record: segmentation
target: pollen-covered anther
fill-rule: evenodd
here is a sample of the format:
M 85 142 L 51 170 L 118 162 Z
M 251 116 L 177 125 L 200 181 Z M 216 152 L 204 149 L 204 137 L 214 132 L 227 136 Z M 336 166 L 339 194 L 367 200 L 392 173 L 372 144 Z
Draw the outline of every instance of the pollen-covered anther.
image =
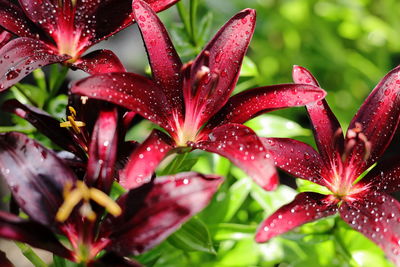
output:
M 91 200 L 95 202 L 106 209 L 106 211 L 116 217 L 120 215 L 122 211 L 118 204 L 114 201 L 105 193 L 95 188 L 88 188 L 85 183 L 81 181 L 76 181 L 76 186 L 73 190 L 71 184 L 67 183 L 64 188 L 64 202 L 60 207 L 56 215 L 56 221 L 63 222 L 68 219 L 74 208 L 83 200 L 83 203 L 79 210 L 80 214 L 84 217 L 93 222 L 97 217 L 95 212 L 92 209 L 90 203 Z
M 75 109 L 73 107 L 69 106 L 70 116 L 67 116 L 68 121 L 62 122 L 60 123 L 60 127 L 71 127 L 74 131 L 74 132 L 78 134 L 81 132 L 80 127 L 84 127 L 86 125 L 84 122 L 75 120 L 77 114 Z
M 348 130 L 347 133 L 347 141 L 345 146 L 345 150 L 343 155 L 343 159 L 344 161 L 351 152 L 356 145 L 362 143 L 364 147 L 364 154 L 363 158 L 364 160 L 368 159 L 371 153 L 371 146 L 372 146 L 371 142 L 367 139 L 366 135 L 362 132 L 362 126 L 360 123 L 356 122 L 354 128 Z

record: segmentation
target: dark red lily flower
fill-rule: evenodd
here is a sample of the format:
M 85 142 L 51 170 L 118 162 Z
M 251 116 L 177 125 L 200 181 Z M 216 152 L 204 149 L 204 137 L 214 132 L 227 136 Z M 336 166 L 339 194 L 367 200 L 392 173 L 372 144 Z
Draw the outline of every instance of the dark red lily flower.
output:
M 400 267 L 400 203 L 389 194 L 400 190 L 400 162 L 396 161 L 378 162 L 390 142 L 399 123 L 400 113 L 400 67 L 397 67 L 386 75 L 371 93 L 351 122 L 344 139 L 341 127 L 325 100 L 320 101 L 306 106 L 313 126 L 314 134 L 319 153 L 307 144 L 292 139 L 272 138 L 264 138 L 264 143 L 278 167 L 297 177 L 308 180 L 328 188 L 332 193 L 328 195 L 309 192 L 300 193 L 294 201 L 282 207 L 262 223 L 256 237 L 257 242 L 264 242 L 275 236 L 290 230 L 300 225 L 338 212 L 344 221 L 380 246 L 391 260 Z M 293 76 L 296 83 L 307 83 L 318 85 L 316 80 L 305 68 L 294 66 Z M 360 176 L 377 162 L 379 163 L 359 181 Z
M 8 133 L 0 135 L 0 170 L 21 210 L 30 218 L 24 219 L 10 213 L 0 212 L 0 237 L 24 242 L 38 248 L 44 249 L 69 260 L 99 266 L 106 266 L 111 261 L 120 264 L 114 266 L 138 266 L 138 263 L 122 258 L 124 256 L 140 254 L 158 244 L 194 214 L 206 206 L 222 180 L 215 176 L 205 176 L 195 173 L 184 173 L 173 176 L 159 178 L 149 183 L 125 193 L 114 203 L 102 189 L 110 187 L 106 185 L 113 175 L 111 171 L 115 156 L 115 149 L 112 144 L 115 137 L 105 133 L 97 131 L 92 140 L 89 161 L 92 160 L 85 175 L 79 176 L 51 151 L 20 133 Z M 70 244 L 69 249 L 60 243 L 56 235 L 65 236 Z M 106 115 L 101 115 L 95 128 L 107 122 Z M 102 251 L 106 251 L 105 257 L 99 259 L 95 258 Z M 103 218 L 105 209 L 109 213 Z
M 76 83 L 71 90 L 75 93 L 111 102 L 138 113 L 165 129 L 169 136 L 156 130 L 150 136 L 133 154 L 125 172 L 121 174 L 120 181 L 127 188 L 133 188 L 149 180 L 159 162 L 173 149 L 179 150 L 186 147 L 203 149 L 226 157 L 249 173 L 260 185 L 269 190 L 274 189 L 277 183 L 276 171 L 261 142 L 253 131 L 242 124 L 260 113 L 292 106 L 298 106 L 321 99 L 326 93 L 320 88 L 310 85 L 285 84 L 281 85 L 262 87 L 246 91 L 229 98 L 237 82 L 242 61 L 253 33 L 256 19 L 255 11 L 250 9 L 243 10 L 230 19 L 220 30 L 194 61 L 183 66 L 162 23 L 157 16 L 145 2 L 136 0 L 133 3 L 133 15 L 139 26 L 147 51 L 154 80 L 132 73 L 113 73 L 102 75 L 95 75 Z
M 0 0 L 0 26 L 11 33 L 20 37 L 9 42 L 0 49 L 0 91 L 8 88 L 37 68 L 49 64 L 59 62 L 81 69 L 91 74 L 113 71 L 126 71 L 118 59 L 110 50 L 97 50 L 85 56 L 81 56 L 89 47 L 132 24 L 133 20 L 130 0 L 110 0 L 94 1 L 72 0 L 57 1 L 53 0 L 19 0 L 19 5 L 7 0 Z M 179 0 L 146 0 L 155 11 L 161 11 L 174 4 Z

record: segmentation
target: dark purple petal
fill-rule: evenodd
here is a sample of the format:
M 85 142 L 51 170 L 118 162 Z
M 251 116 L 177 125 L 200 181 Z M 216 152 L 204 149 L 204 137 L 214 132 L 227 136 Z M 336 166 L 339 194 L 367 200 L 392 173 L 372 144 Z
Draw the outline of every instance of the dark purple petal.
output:
M 212 176 L 205 176 L 195 173 L 183 173 L 162 178 L 156 178 L 153 189 L 148 193 L 142 206 L 130 220 L 120 227 L 110 236 L 112 242 L 107 249 L 118 253 L 122 255 L 139 254 L 153 247 L 158 244 L 179 227 L 183 223 L 192 216 L 200 211 L 208 204 L 222 180 L 220 177 Z M 136 200 L 133 194 L 129 199 Z M 125 203 L 129 206 L 129 200 Z
M 359 138 L 351 154 L 348 158 L 348 163 L 350 166 L 354 162 L 364 162 L 364 164 L 357 164 L 360 174 L 369 166 L 375 162 L 383 154 L 390 142 L 395 132 L 399 122 L 400 116 L 400 67 L 397 67 L 388 73 L 379 83 L 364 102 L 350 124 L 348 130 L 346 138 L 346 147 L 352 140 L 350 134 L 350 130 L 357 129 L 361 131 L 358 136 L 364 136 L 369 144 L 367 145 L 365 141 Z
M 68 259 L 73 260 L 72 253 L 61 244 L 53 232 L 44 226 L 36 222 L 24 220 L 17 216 L 0 211 L 0 236 L 4 238 L 26 243 L 35 247 L 43 249 L 51 252 L 57 255 Z
M 175 126 L 174 115 L 175 111 L 168 109 L 168 102 L 164 94 L 154 82 L 142 76 L 131 73 L 111 73 L 107 74 L 95 75 L 76 82 L 71 89 L 72 93 L 83 95 L 93 98 L 110 102 L 136 112 L 164 128 L 170 131 Z
M 5 267 L 15 267 L 11 261 L 7 258 L 6 254 L 2 251 L 0 251 L 0 266 Z
M 220 125 L 226 123 L 243 123 L 252 118 L 263 113 L 275 110 L 289 107 L 300 106 L 319 100 L 326 95 L 325 91 L 318 87 L 310 85 L 280 84 L 282 85 L 276 85 L 256 88 L 242 92 L 230 98 L 226 105 L 211 119 L 207 128 L 211 128 L 216 125 Z
M 0 29 L 1 34 L 0 32 L 0 48 L 4 46 L 11 38 L 12 36 L 9 32 L 5 31 L 1 31 Z
M 352 202 L 347 201 L 342 204 L 339 209 L 340 214 L 343 220 L 347 222 L 351 227 L 363 234 L 382 248 L 388 258 L 400 267 L 400 203 L 392 197 L 383 193 L 373 192 L 368 195 L 364 195 L 363 198 Z
M 293 201 L 286 205 L 280 208 L 263 222 L 260 226 L 256 235 L 256 242 L 265 242 L 276 236 L 291 230 L 305 223 L 335 214 L 337 211 L 337 202 L 330 196 L 309 192 L 305 192 L 297 195 Z
M 159 164 L 173 147 L 172 140 L 165 134 L 155 129 L 146 140 L 137 148 L 133 152 L 129 157 L 129 161 L 125 167 L 120 174 L 120 183 L 124 188 L 129 189 L 135 188 L 141 185 L 150 181 L 151 177 Z
M 89 157 L 86 178 L 86 182 L 89 186 L 93 186 L 105 192 L 109 192 L 115 173 L 114 166 L 116 161 L 118 138 L 117 128 L 118 118 L 118 113 L 116 109 L 108 111 L 102 111 L 98 118 L 92 134 L 92 137 L 89 149 Z
M 306 108 L 312 124 L 315 140 L 320 154 L 325 163 L 333 168 L 338 165 L 338 160 L 340 160 L 341 154 L 343 151 L 344 141 L 343 132 L 337 119 L 331 110 L 325 99 L 306 105 Z M 293 79 L 296 84 L 309 84 L 319 86 L 318 82 L 308 70 L 299 66 L 293 66 Z
M 226 103 L 234 88 L 238 79 L 242 61 L 246 52 L 254 30 L 256 17 L 255 10 L 249 9 L 245 9 L 234 16 L 222 27 L 214 37 L 193 62 L 190 70 L 190 74 L 185 77 L 183 93 L 184 91 L 185 108 L 191 112 L 198 125 L 201 125 L 208 120 Z
M 25 37 L 38 38 L 39 36 L 37 27 L 27 18 L 20 6 L 16 5 L 11 2 L 7 0 L 0 0 L 0 15 L 1 19 L 0 22 L 0 26 L 12 33 L 18 36 Z
M 29 74 L 35 69 L 53 63 L 62 62 L 68 59 L 69 57 L 55 54 L 53 50 L 44 43 L 35 39 L 27 38 L 18 38 L 9 42 L 0 49 L 0 91 L 2 91 L 13 85 Z
M 69 131 L 65 128 L 60 127 L 60 122 L 52 117 L 51 115 L 39 109 L 32 106 L 25 105 L 14 99 L 12 99 L 7 101 L 3 104 L 2 109 L 8 112 L 13 113 L 18 116 L 26 120 L 32 124 L 32 125 L 56 144 L 65 150 L 70 151 L 84 159 L 86 158 L 86 154 L 83 150 L 74 140 L 71 135 Z
M 273 162 L 259 137 L 249 128 L 243 125 L 237 124 L 228 124 L 215 128 L 209 135 L 208 140 L 199 142 L 193 144 L 193 147 L 211 152 L 216 153 L 227 158 L 247 173 L 255 182 L 266 190 L 274 190 L 278 184 L 278 176 Z
M 125 72 L 126 70 L 122 64 L 119 59 L 112 51 L 103 49 L 104 50 L 97 50 L 86 55 L 82 57 L 72 64 L 72 67 L 80 69 L 92 75 L 97 74 L 115 72 Z
M 296 140 L 285 138 L 260 138 L 270 157 L 274 162 L 276 166 L 296 177 L 304 179 L 326 186 L 326 182 L 321 174 L 324 168 L 324 164 L 321 159 L 319 154 L 310 146 L 302 142 Z
M 368 173 L 359 183 L 360 185 L 371 188 L 375 191 L 379 191 L 387 193 L 391 193 L 400 191 L 400 159 L 397 155 L 397 157 L 391 158 L 381 162 Z
M 181 116 L 183 112 L 181 71 L 182 65 L 181 61 L 172 43 L 164 26 L 153 10 L 144 1 L 135 0 L 133 3 L 133 15 L 139 26 L 146 48 L 154 80 L 161 86 L 166 96 L 170 106 L 178 110 Z
M 33 140 L 20 133 L 11 132 L 0 135 L 0 171 L 2 176 L 6 181 L 9 186 L 13 196 L 23 211 L 29 215 L 32 219 L 45 225 L 51 226 L 55 224 L 54 217 L 60 206 L 63 202 L 63 194 L 64 186 L 68 183 L 72 184 L 76 179 L 74 173 L 57 158 L 52 152 Z

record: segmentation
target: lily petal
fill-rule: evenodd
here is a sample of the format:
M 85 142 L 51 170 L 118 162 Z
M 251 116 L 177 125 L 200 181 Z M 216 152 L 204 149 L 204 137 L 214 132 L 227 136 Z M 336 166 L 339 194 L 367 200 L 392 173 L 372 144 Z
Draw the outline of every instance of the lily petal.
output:
M 53 152 L 45 148 L 35 141 L 20 133 L 12 132 L 0 134 L 0 170 L 1 174 L 9 186 L 13 196 L 22 210 L 29 215 L 32 219 L 45 225 L 52 226 L 55 224 L 54 218 L 56 213 L 63 202 L 63 191 L 66 184 L 69 183 L 73 184 L 76 179 L 75 175 L 68 167 L 63 164 L 61 160 L 54 155 Z
M 134 17 L 137 22 L 143 38 L 151 67 L 154 80 L 161 86 L 166 96 L 170 106 L 178 110 L 181 116 L 183 112 L 182 91 L 181 93 L 182 84 L 181 73 L 182 63 L 172 43 L 164 26 L 151 7 L 142 1 L 136 0 L 133 3 L 133 13 Z
M 363 234 L 382 248 L 388 258 L 394 262 L 398 266 L 400 266 L 400 223 L 398 219 L 400 216 L 400 203 L 395 199 L 389 195 L 383 193 L 373 192 L 368 195 L 364 195 L 362 199 L 351 202 L 347 201 L 342 204 L 339 209 L 340 214 L 343 220 L 347 222 L 351 227 Z
M 348 164 L 352 164 L 352 162 L 362 162 L 366 158 L 364 165 L 359 164 L 359 173 L 362 173 L 366 168 L 374 163 L 384 152 L 392 139 L 400 120 L 400 66 L 388 73 L 378 84 L 365 101 L 351 122 L 348 129 L 361 128 L 361 132 L 366 138 L 370 145 L 368 149 L 363 142 L 358 142 L 354 148 L 349 158 Z M 349 138 L 345 140 L 348 142 Z
M 2 18 L 0 21 L 0 26 L 12 33 L 18 36 L 24 37 L 37 38 L 39 37 L 39 31 L 37 27 L 31 22 L 25 14 L 23 10 L 17 5 L 7 0 L 0 0 L 0 17 Z
M 43 134 L 56 144 L 65 150 L 70 151 L 84 159 L 86 158 L 86 154 L 79 145 L 75 142 L 70 133 L 66 128 L 60 128 L 60 122 L 52 117 L 51 115 L 39 109 L 32 106 L 25 105 L 14 99 L 10 99 L 2 105 L 2 109 L 6 111 L 14 114 L 26 120 L 30 123 Z
M 211 128 L 217 125 L 228 123 L 243 123 L 252 118 L 263 113 L 275 110 L 289 107 L 300 106 L 319 100 L 326 95 L 325 91 L 318 87 L 311 85 L 281 84 L 280 85 L 276 85 L 257 88 L 245 91 L 231 97 L 223 109 L 214 116 L 207 125 L 207 128 Z
M 173 110 L 168 110 L 168 102 L 164 94 L 154 82 L 142 76 L 131 73 L 107 73 L 88 77 L 77 82 L 71 88 L 72 93 L 86 96 L 93 98 L 110 102 L 136 112 L 147 119 L 159 125 L 168 131 L 174 129 L 169 125 L 175 125 Z
M 130 157 L 128 162 L 125 167 L 120 174 L 120 183 L 124 188 L 129 189 L 135 188 L 141 185 L 150 181 L 151 177 L 159 164 L 173 147 L 172 141 L 169 136 L 155 129 L 146 140 L 137 148 L 133 152 Z
M 11 38 L 12 36 L 9 32 L 5 31 L 1 31 L 3 32 L 0 31 L 1 33 L 0 34 L 0 48 L 4 46 Z
M 16 83 L 33 71 L 35 69 L 53 63 L 62 62 L 68 59 L 69 57 L 55 54 L 47 45 L 40 41 L 30 38 L 18 38 L 9 42 L 0 49 L 0 57 L 2 58 L 0 66 L 0 91 L 4 90 Z
M 287 138 L 260 138 L 270 157 L 274 162 L 277 167 L 293 175 L 293 176 L 308 180 L 318 184 L 326 186 L 326 184 L 322 177 L 321 172 L 323 171 L 324 165 L 319 155 L 311 146 L 299 141 Z
M 7 257 L 5 253 L 2 251 L 0 251 L 0 266 L 7 267 L 15 267 L 12 263 Z
M 208 120 L 219 110 L 224 106 L 232 92 L 237 82 L 242 62 L 254 31 L 256 16 L 255 10 L 251 9 L 245 9 L 234 16 L 224 25 L 194 61 L 191 67 L 189 76 L 185 78 L 184 89 L 185 110 L 192 109 L 195 117 L 202 116 L 198 119 L 198 125 L 201 125 Z
M 310 118 L 312 125 L 315 140 L 320 154 L 325 163 L 329 166 L 338 166 L 341 155 L 343 151 L 344 141 L 343 133 L 339 123 L 325 99 L 305 105 Z M 308 70 L 299 66 L 294 66 L 292 75 L 295 83 L 300 84 L 309 84 L 319 86 L 318 82 Z
M 317 193 L 307 192 L 299 193 L 294 200 L 288 204 L 280 208 L 263 222 L 260 226 L 256 235 L 256 242 L 265 242 L 276 236 L 291 230 L 305 223 L 335 214 L 337 211 L 337 204 L 335 200 L 332 200 L 330 196 L 322 195 Z
M 258 184 L 266 190 L 274 190 L 278 183 L 278 176 L 272 160 L 260 139 L 251 129 L 243 125 L 237 124 L 226 124 L 214 129 L 209 135 L 208 140 L 192 144 L 193 147 L 211 152 L 216 153 L 227 158 L 236 165 L 241 168 Z
M 55 254 L 68 259 L 73 260 L 72 253 L 68 250 L 59 242 L 57 238 L 52 231 L 48 228 L 36 222 L 30 221 L 25 220 L 17 216 L 7 213 L 3 211 L 0 211 L 0 236 L 4 238 L 26 243 L 35 247 L 49 251 Z
M 86 72 L 91 75 L 104 73 L 117 72 L 123 72 L 127 71 L 119 59 L 112 51 L 103 49 L 101 50 L 97 50 L 90 53 L 82 57 L 72 64 L 72 67 L 80 69 Z
M 195 173 L 183 173 L 172 176 L 156 178 L 153 189 L 147 195 L 143 205 L 125 226 L 121 226 L 119 230 L 111 235 L 112 243 L 105 249 L 124 255 L 134 254 L 137 255 L 157 245 L 187 220 L 192 216 L 200 211 L 208 204 L 222 180 L 220 177 L 210 175 L 205 176 Z M 130 202 L 129 199 L 135 202 L 136 197 L 132 194 L 126 202 L 128 206 Z
M 102 111 L 100 114 L 93 131 L 89 151 L 89 158 L 87 168 L 86 182 L 89 186 L 93 186 L 107 193 L 108 193 L 112 184 L 115 173 L 114 166 L 116 159 L 118 139 L 117 127 L 118 117 L 118 113 L 116 109 L 113 109 L 109 111 Z

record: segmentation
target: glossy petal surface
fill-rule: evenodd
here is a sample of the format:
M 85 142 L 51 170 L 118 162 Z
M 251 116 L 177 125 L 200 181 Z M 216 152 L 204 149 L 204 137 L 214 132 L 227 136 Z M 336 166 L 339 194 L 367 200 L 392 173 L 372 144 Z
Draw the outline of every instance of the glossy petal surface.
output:
M 398 266 L 400 266 L 400 223 L 398 218 L 400 217 L 400 203 L 392 197 L 383 193 L 374 192 L 364 196 L 360 199 L 352 202 L 344 202 L 341 206 L 339 210 L 342 219 L 348 223 L 351 227 L 360 232 L 377 244 L 383 249 L 387 257 L 393 261 Z
M 308 180 L 322 185 L 326 185 L 321 174 L 324 168 L 324 164 L 320 158 L 320 156 L 311 146 L 296 140 L 285 138 L 260 138 L 270 157 L 274 162 L 277 167 L 293 175 L 293 176 Z
M 172 140 L 166 135 L 158 130 L 154 130 L 148 138 L 137 148 L 133 152 L 130 156 L 129 161 L 125 167 L 120 174 L 120 183 L 124 188 L 129 189 L 135 188 L 141 185 L 150 181 L 151 177 L 156 169 L 158 165 L 164 158 L 171 149 L 173 149 Z
M 181 90 L 182 86 L 181 72 L 182 64 L 180 59 L 172 43 L 164 26 L 153 10 L 144 1 L 133 1 L 133 11 L 134 17 L 138 24 L 144 41 L 150 64 L 152 71 L 152 75 L 157 84 L 162 88 L 166 96 L 170 106 L 178 110 L 180 115 L 182 115 L 183 109 L 182 94 Z
M 47 250 L 55 254 L 68 259 L 72 259 L 71 253 L 60 243 L 55 235 L 47 228 L 40 224 L 36 222 L 24 220 L 17 216 L 0 211 L 0 235 L 1 237 L 21 242 L 24 242 L 35 247 Z
M 86 154 L 82 149 L 73 139 L 69 131 L 65 128 L 60 127 L 60 122 L 52 117 L 51 115 L 39 109 L 32 106 L 25 105 L 14 99 L 12 99 L 7 101 L 3 104 L 2 109 L 8 112 L 13 113 L 18 116 L 28 121 L 37 129 L 43 134 L 56 144 L 65 150 L 70 151 L 79 156 L 83 159 L 86 158 Z
M 300 106 L 319 100 L 327 94 L 323 90 L 317 87 L 310 85 L 280 84 L 282 85 L 276 85 L 257 88 L 247 90 L 231 97 L 227 103 L 223 108 L 210 122 L 210 126 L 220 124 L 231 122 L 232 123 L 243 123 L 252 118 L 260 114 L 270 111 L 289 107 Z
M 0 168 L 1 174 L 6 181 L 14 197 L 21 209 L 37 222 L 51 226 L 55 224 L 54 217 L 60 206 L 63 202 L 63 191 L 66 183 L 73 183 L 76 179 L 74 173 L 67 167 L 50 151 L 31 139 L 22 134 L 12 132 L 0 135 Z
M 171 110 L 168 110 L 168 102 L 165 95 L 155 83 L 145 77 L 131 73 L 112 73 L 110 74 L 105 74 L 92 76 L 79 81 L 73 85 L 70 92 L 77 94 L 84 95 L 89 97 L 114 103 L 130 110 L 132 110 L 166 129 L 171 129 L 169 122 L 173 116 Z
M 116 161 L 118 136 L 117 130 L 118 114 L 116 109 L 101 112 L 93 131 L 89 151 L 89 159 L 87 169 L 86 181 L 89 186 L 93 186 L 105 192 L 109 192 L 115 174 L 114 165 Z
M 103 49 L 104 50 L 97 50 L 86 55 L 82 57 L 71 65 L 74 67 L 82 70 L 86 72 L 91 75 L 104 73 L 117 72 L 122 72 L 127 71 L 119 59 L 112 51 Z
M 124 255 L 133 254 L 137 255 L 157 245 L 188 219 L 206 206 L 222 181 L 219 177 L 213 176 L 205 176 L 195 173 L 182 173 L 177 175 L 161 178 L 157 178 L 153 187 L 144 200 L 144 204 L 130 220 L 125 226 L 122 226 L 120 231 L 116 232 L 112 235 L 113 241 L 107 249 Z M 125 203 L 129 206 L 129 198 Z M 136 199 L 133 194 L 130 199 Z
M 278 183 L 278 177 L 272 159 L 268 157 L 268 152 L 264 147 L 258 136 L 248 127 L 238 124 L 227 124 L 216 128 L 209 134 L 208 140 L 193 144 L 193 147 L 211 152 L 216 153 L 229 159 L 236 165 L 242 169 L 258 184 L 266 190 L 271 190 L 275 189 Z
M 0 48 L 2 47 L 10 40 L 12 36 L 9 32 L 5 31 L 1 31 L 0 29 Z
M 387 74 L 380 82 L 371 93 L 360 108 L 350 124 L 348 129 L 358 128 L 357 124 L 361 125 L 361 130 L 371 145 L 370 151 L 367 151 L 368 158 L 365 162 L 366 167 L 372 165 L 381 156 L 389 144 L 394 134 L 399 122 L 400 116 L 400 67 L 397 67 Z M 365 158 L 365 147 L 362 142 L 358 142 L 349 158 L 350 164 L 352 164 L 351 161 L 363 161 L 363 155 Z M 364 170 L 363 165 L 358 167 L 360 173 Z
M 70 57 L 57 55 L 46 45 L 42 42 L 29 38 L 18 38 L 9 42 L 0 49 L 0 57 L 2 58 L 0 61 L 0 91 L 4 90 L 19 81 L 35 69 L 52 63 L 65 61 Z
M 191 67 L 189 77 L 185 77 L 184 88 L 184 97 L 186 110 L 192 110 L 195 117 L 200 116 L 198 124 L 201 125 L 216 113 L 227 101 L 237 82 L 242 61 L 246 52 L 254 30 L 256 13 L 255 15 L 255 10 L 249 9 L 245 9 L 234 16 L 224 25 L 194 61 Z M 199 81 L 199 75 L 204 77 L 204 81 Z M 208 76 L 203 76 L 205 71 Z
M 380 163 L 369 172 L 359 183 L 365 186 L 372 187 L 374 191 L 379 191 L 387 193 L 391 193 L 400 191 L 400 161 L 399 157 L 393 157 L 395 158 L 388 159 L 384 162 Z
M 338 165 L 338 161 L 343 151 L 344 141 L 343 132 L 337 119 L 331 110 L 325 99 L 305 105 L 310 118 L 316 143 L 320 154 L 325 163 L 333 167 Z M 319 86 L 318 82 L 308 70 L 299 66 L 294 66 L 293 71 L 293 79 L 295 83 L 302 84 L 309 84 Z
M 290 203 L 280 208 L 263 222 L 260 226 L 256 236 L 256 242 L 265 242 L 272 238 L 295 228 L 305 223 L 335 214 L 337 211 L 337 206 L 336 202 L 331 200 L 329 196 L 309 192 L 305 192 L 297 195 L 295 199 Z

